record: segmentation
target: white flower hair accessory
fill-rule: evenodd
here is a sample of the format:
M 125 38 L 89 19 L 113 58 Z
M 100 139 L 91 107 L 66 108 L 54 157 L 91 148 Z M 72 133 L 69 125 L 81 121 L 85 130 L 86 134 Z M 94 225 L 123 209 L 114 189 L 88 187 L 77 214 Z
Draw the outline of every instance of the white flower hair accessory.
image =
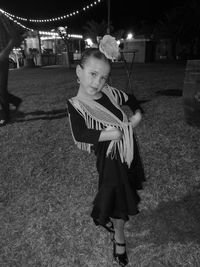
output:
M 99 45 L 99 49 L 107 58 L 113 60 L 111 61 L 117 60 L 120 54 L 119 51 L 119 47 L 117 42 L 115 38 L 109 35 L 104 35 L 104 37 L 100 40 Z

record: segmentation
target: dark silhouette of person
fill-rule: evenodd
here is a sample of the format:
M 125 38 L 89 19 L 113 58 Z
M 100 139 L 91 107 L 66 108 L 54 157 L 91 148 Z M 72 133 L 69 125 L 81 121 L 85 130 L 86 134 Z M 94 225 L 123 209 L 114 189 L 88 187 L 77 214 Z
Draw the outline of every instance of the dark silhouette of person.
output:
M 16 110 L 20 108 L 19 107 L 22 101 L 22 99 L 8 92 L 8 86 L 9 64 L 9 55 L 13 48 L 19 46 L 25 36 L 25 31 L 21 28 L 15 23 L 8 18 L 1 11 L 0 13 L 0 102 L 2 110 L 0 120 L 0 126 L 3 126 L 9 122 L 11 118 L 10 117 L 10 109 L 9 105 L 10 103 L 14 105 Z

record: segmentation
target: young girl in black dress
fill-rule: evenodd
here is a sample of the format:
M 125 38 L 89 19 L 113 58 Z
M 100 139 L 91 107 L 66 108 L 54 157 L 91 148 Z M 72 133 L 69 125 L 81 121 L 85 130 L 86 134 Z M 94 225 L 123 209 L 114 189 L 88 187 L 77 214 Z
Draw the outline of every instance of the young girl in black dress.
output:
M 76 69 L 79 85 L 79 89 L 76 96 L 68 100 L 68 112 L 72 135 L 75 143 L 79 148 L 90 152 L 93 150 L 97 159 L 96 164 L 99 177 L 99 183 L 98 190 L 93 203 L 93 209 L 91 215 L 95 224 L 103 226 L 110 232 L 112 232 L 113 250 L 114 259 L 122 266 L 126 266 L 128 262 L 124 232 L 124 225 L 128 220 L 130 215 L 136 215 L 138 212 L 138 204 L 140 200 L 137 190 L 142 189 L 142 183 L 145 179 L 142 165 L 136 141 L 133 132 L 133 128 L 137 126 L 141 119 L 143 111 L 135 97 L 125 93 L 110 86 L 106 83 L 109 77 L 111 65 L 109 59 L 97 48 L 88 48 L 83 52 L 81 60 Z M 132 116 L 128 119 L 124 112 L 119 108 L 123 105 L 128 105 L 132 111 Z

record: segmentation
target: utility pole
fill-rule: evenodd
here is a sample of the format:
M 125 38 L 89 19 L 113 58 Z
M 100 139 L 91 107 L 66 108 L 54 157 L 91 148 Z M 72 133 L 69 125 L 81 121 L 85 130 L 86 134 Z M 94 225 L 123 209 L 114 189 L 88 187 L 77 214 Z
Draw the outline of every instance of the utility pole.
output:
M 39 31 L 37 31 L 37 36 L 39 44 L 39 52 L 37 56 L 36 54 L 37 60 L 37 64 L 38 66 L 42 66 L 42 58 L 41 54 L 42 54 L 41 44 L 41 40 Z
M 107 2 L 108 8 L 107 6 L 108 10 L 108 16 L 107 29 L 107 34 L 110 34 L 110 1 L 112 0 L 107 0 Z
M 68 27 L 59 27 L 57 28 L 59 36 L 62 38 L 66 46 L 66 50 L 67 50 L 65 54 L 66 56 L 66 64 L 70 69 L 71 67 L 70 51 L 69 48 L 69 39 L 70 39 L 68 31 Z

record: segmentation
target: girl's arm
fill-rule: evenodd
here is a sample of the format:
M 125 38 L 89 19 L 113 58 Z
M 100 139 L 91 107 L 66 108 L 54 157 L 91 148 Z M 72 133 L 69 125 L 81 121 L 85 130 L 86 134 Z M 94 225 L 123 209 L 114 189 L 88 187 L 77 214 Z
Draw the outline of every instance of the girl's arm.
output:
M 135 113 L 139 111 L 140 111 L 141 114 L 144 114 L 144 111 L 139 102 L 133 94 L 127 94 L 128 98 L 128 100 L 122 104 L 125 105 L 129 106 L 129 107 L 133 113 Z
M 118 89 L 114 88 L 113 87 L 114 93 L 112 94 L 116 97 L 118 105 L 122 106 L 125 105 L 129 106 L 129 107 L 133 113 L 136 113 L 136 111 L 140 110 L 143 115 L 144 111 L 140 105 L 139 101 L 137 99 L 134 95 L 135 94 L 129 94 L 122 91 Z
M 129 107 L 132 112 L 132 116 L 129 119 L 133 127 L 136 127 L 140 122 L 142 118 L 143 113 L 144 115 L 144 110 L 143 110 L 135 96 L 132 94 L 127 94 L 128 98 L 129 99 L 125 102 L 124 100 L 123 106 L 124 105 L 130 106 Z
M 106 141 L 115 140 L 117 141 L 121 139 L 122 137 L 122 132 L 118 129 L 113 127 L 109 127 L 111 128 L 108 128 L 104 130 L 102 130 L 99 138 L 99 142 Z
M 72 105 L 68 100 L 67 105 L 68 103 L 68 109 L 69 117 L 73 134 L 76 141 L 81 142 L 93 144 L 95 145 L 99 142 L 115 140 L 117 140 L 121 139 L 122 133 L 118 129 L 114 128 L 108 128 L 104 130 L 102 130 L 88 129 L 83 118 Z

